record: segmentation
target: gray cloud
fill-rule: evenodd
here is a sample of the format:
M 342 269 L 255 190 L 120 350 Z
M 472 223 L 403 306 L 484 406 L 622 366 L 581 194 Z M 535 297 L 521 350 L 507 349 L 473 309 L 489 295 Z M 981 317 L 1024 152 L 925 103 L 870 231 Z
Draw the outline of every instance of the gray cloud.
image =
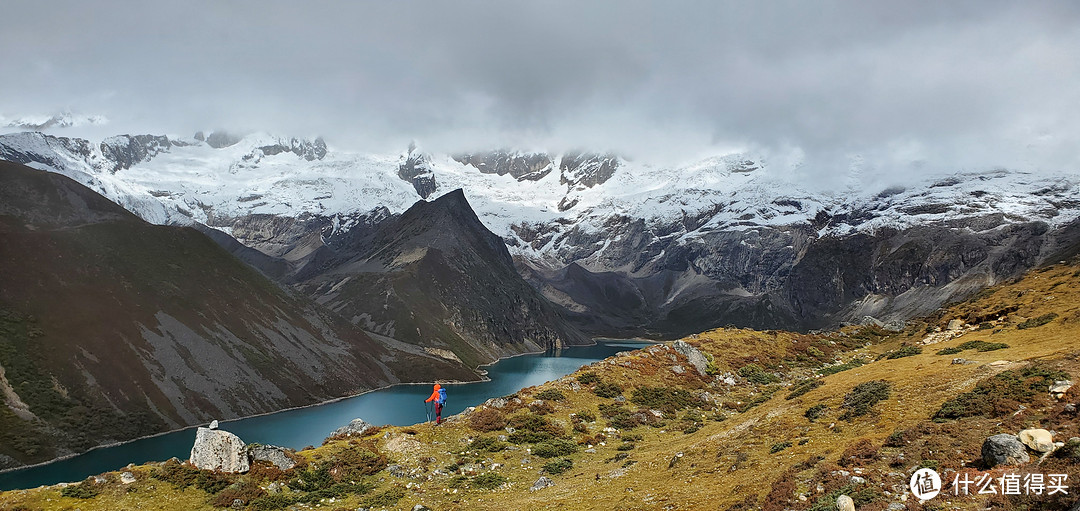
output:
M 806 173 L 842 175 L 852 154 L 862 154 L 880 174 L 908 168 L 913 159 L 939 169 L 1002 166 L 1077 170 L 1080 96 L 1080 8 L 1073 2 L 1026 4 L 999 2 L 806 2 L 793 0 L 772 2 L 479 2 L 10 2 L 0 23 L 0 114 L 10 116 L 70 109 L 109 116 L 112 130 L 187 133 L 214 127 L 326 136 L 334 146 L 366 150 L 398 150 L 415 137 L 431 149 L 452 150 L 500 146 L 561 148 L 579 146 L 613 149 L 636 157 L 672 159 L 723 148 L 747 148 L 778 155 L 804 153 Z

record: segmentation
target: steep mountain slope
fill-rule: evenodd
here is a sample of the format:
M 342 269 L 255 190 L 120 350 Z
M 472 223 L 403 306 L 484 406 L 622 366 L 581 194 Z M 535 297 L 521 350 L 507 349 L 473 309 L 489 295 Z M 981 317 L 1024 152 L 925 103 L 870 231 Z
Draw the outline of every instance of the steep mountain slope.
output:
M 408 510 L 419 504 L 432 509 L 689 509 L 829 511 L 847 494 L 861 511 L 937 509 L 1054 511 L 1074 508 L 1080 501 L 1075 489 L 1080 473 L 1080 435 L 1076 421 L 1080 386 L 1052 395 L 1049 387 L 1080 372 L 1080 260 L 1071 257 L 1068 263 L 1044 267 L 1015 282 L 992 287 L 973 299 L 914 322 L 901 332 L 887 332 L 871 324 L 815 334 L 728 328 L 696 334 L 677 344 L 651 346 L 597 362 L 565 378 L 494 399 L 443 422 L 401 427 L 377 427 L 361 434 L 327 439 L 323 446 L 299 452 L 301 465 L 283 473 L 265 466 L 242 475 L 214 474 L 170 462 L 130 468 L 136 481 L 124 486 L 115 472 L 74 486 L 1 493 L 0 505 L 48 509 L 101 509 L 150 506 L 209 510 L 238 500 L 249 509 L 285 509 L 334 498 L 333 506 Z M 1014 435 L 1026 428 L 1047 429 L 1056 443 L 1045 456 L 1020 444 L 1030 461 L 992 466 L 984 460 L 983 441 L 998 434 Z M 919 468 L 934 468 L 941 476 L 941 494 L 922 503 L 909 490 L 910 477 Z M 1033 482 L 1037 473 L 1042 480 L 1006 496 L 1003 485 L 1008 477 Z M 685 354 L 705 353 L 702 373 Z M 196 478 L 220 481 L 214 486 L 190 487 Z M 1051 477 L 1064 478 L 1055 490 Z
M 0 467 L 42 461 L 97 445 L 218 419 L 226 419 L 311 404 L 403 380 L 429 379 L 432 373 L 472 379 L 472 370 L 407 347 L 388 347 L 307 299 L 284 290 L 233 257 L 196 229 L 150 225 L 115 204 L 66 177 L 0 161 L 0 339 L 0 391 L 6 405 L 0 407 Z
M 298 270 L 286 279 L 306 294 L 372 332 L 401 341 L 451 353 L 469 365 L 490 362 L 502 356 L 590 342 L 554 312 L 553 307 L 518 275 L 502 239 L 488 231 L 477 217 L 460 189 L 428 202 L 420 201 L 400 215 L 390 216 L 321 238 L 326 243 L 294 262 Z
M 0 135 L 0 157 L 25 161 L 70 175 L 156 223 L 202 223 L 230 234 L 245 245 L 286 260 L 302 259 L 323 238 L 369 227 L 383 217 L 402 213 L 416 201 L 463 189 L 484 225 L 505 241 L 520 273 L 579 326 L 593 334 L 675 336 L 727 324 L 808 329 L 875 316 L 884 321 L 900 320 L 935 308 L 1040 263 L 1075 235 L 1073 221 L 1080 217 L 1080 179 L 1075 172 L 989 170 L 974 172 L 918 169 L 919 181 L 877 184 L 862 177 L 873 165 L 856 158 L 835 184 L 816 187 L 799 178 L 803 161 L 736 153 L 704 158 L 678 165 L 656 165 L 600 153 L 503 150 L 455 155 L 431 154 L 414 145 L 401 155 L 357 155 L 330 150 L 298 153 L 264 148 L 293 145 L 261 133 L 231 140 L 229 145 L 171 138 L 170 147 L 120 170 L 102 148 L 88 142 L 33 134 Z

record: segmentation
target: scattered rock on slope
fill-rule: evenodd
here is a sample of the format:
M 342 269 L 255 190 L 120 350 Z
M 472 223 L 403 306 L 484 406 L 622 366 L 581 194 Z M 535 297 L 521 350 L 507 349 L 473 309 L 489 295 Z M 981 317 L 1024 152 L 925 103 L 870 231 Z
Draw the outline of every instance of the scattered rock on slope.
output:
M 346 425 L 338 428 L 331 433 L 330 437 L 344 436 L 361 435 L 373 427 L 373 426 L 360 418 L 356 418 Z
M 998 434 L 990 437 L 985 440 L 981 450 L 984 463 L 990 468 L 999 465 L 1017 465 L 1029 462 L 1030 458 L 1023 443 L 1019 440 L 1017 436 L 1009 434 Z
M 246 447 L 247 453 L 251 461 L 266 461 L 273 464 L 282 470 L 288 470 L 292 468 L 296 465 L 296 461 L 289 455 L 291 450 L 279 446 L 252 444 Z
M 672 346 L 677 352 L 685 356 L 694 367 L 700 375 L 706 375 L 708 365 L 708 361 L 701 351 L 686 342 L 680 340 L 674 342 Z
M 1048 430 L 1042 429 L 1026 429 L 1019 432 L 1018 437 L 1023 444 L 1035 451 L 1041 453 L 1046 453 L 1053 450 L 1054 446 L 1052 434 Z

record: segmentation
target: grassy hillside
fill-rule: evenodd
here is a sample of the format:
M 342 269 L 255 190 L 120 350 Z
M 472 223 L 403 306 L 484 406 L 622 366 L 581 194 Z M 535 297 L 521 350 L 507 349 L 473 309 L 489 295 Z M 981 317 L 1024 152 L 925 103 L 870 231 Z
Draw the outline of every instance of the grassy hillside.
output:
M 1041 463 L 1008 469 L 1020 473 L 1067 473 L 1073 486 L 1080 480 L 1080 444 L 1073 405 L 1080 399 L 1080 386 L 1058 401 L 1047 395 L 1050 381 L 1080 376 L 1080 266 L 1063 264 L 1032 272 L 1018 282 L 996 287 L 893 334 L 868 325 L 813 335 L 722 328 L 685 339 L 712 357 L 708 376 L 699 376 L 683 357 L 663 344 L 628 353 L 592 365 L 558 381 L 531 388 L 454 417 L 440 426 L 384 427 L 359 438 L 334 439 L 315 449 L 301 452 L 303 465 L 285 474 L 263 466 L 244 476 L 221 476 L 170 463 L 133 467 L 137 482 L 123 486 L 115 473 L 106 475 L 107 481 L 0 494 L 0 507 L 7 509 L 208 509 L 240 499 L 249 509 L 320 508 L 331 509 L 411 509 L 418 503 L 433 509 L 712 509 L 833 510 L 837 494 L 853 496 L 859 510 L 910 509 L 1066 509 L 1077 497 L 1075 488 L 1067 496 L 951 496 L 951 489 L 923 506 L 907 493 L 907 480 L 917 467 L 933 467 L 949 482 L 957 472 L 1000 476 L 1006 469 L 985 470 L 980 459 L 981 442 L 990 435 L 1036 426 L 1051 430 L 1067 445 Z M 544 474 L 555 485 L 531 492 L 530 487 Z M 968 323 L 955 332 L 946 328 L 953 318 Z M 275 481 L 289 487 L 279 493 Z

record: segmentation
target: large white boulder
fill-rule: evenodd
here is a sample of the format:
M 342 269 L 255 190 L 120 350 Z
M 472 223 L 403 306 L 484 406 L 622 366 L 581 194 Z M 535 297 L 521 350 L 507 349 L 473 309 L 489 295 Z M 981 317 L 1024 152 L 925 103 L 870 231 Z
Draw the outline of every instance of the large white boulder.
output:
M 197 431 L 196 438 L 190 454 L 190 462 L 199 469 L 214 470 L 230 473 L 244 473 L 250 469 L 250 461 L 243 442 L 238 436 L 220 429 L 216 430 L 200 427 Z

